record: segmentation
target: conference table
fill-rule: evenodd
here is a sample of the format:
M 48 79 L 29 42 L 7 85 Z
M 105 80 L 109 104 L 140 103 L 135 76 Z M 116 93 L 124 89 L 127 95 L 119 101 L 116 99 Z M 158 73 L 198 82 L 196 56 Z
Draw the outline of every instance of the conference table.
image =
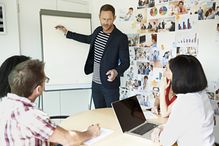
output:
M 112 108 L 101 108 L 103 109 L 98 109 L 90 110 L 73 115 L 67 118 L 60 123 L 60 126 L 66 129 L 71 130 L 83 130 L 87 129 L 88 126 L 92 124 L 99 123 L 102 128 L 104 128 L 112 130 L 113 132 L 107 136 L 92 144 L 90 145 L 95 146 L 159 146 L 159 144 L 157 143 L 153 143 L 151 140 L 139 137 L 133 135 L 125 134 L 122 131 Z M 153 123 L 160 124 L 162 124 L 166 122 L 166 118 L 157 117 L 159 118 L 147 120 Z

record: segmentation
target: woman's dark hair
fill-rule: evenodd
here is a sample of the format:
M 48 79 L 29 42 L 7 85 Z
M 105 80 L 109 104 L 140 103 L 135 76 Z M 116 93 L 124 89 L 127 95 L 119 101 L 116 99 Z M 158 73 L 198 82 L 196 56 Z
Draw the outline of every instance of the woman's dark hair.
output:
M 203 69 L 201 64 L 196 57 L 195 57 L 191 55 L 180 55 L 174 58 L 169 61 L 169 67 L 172 73 L 172 89 L 175 94 L 183 93 L 183 94 L 187 93 L 196 92 L 204 90 L 207 86 L 207 80 Z
M 25 61 L 30 59 L 31 58 L 26 56 L 20 55 L 16 55 L 11 57 L 10 57 L 4 61 L 0 68 L 0 98 L 5 96 L 8 95 L 6 94 L 11 92 L 11 89 L 8 82 L 8 76 L 14 67 L 18 64 Z
M 114 17 L 115 15 L 115 9 L 112 5 L 108 4 L 103 5 L 100 9 L 100 13 L 103 11 L 111 11 Z

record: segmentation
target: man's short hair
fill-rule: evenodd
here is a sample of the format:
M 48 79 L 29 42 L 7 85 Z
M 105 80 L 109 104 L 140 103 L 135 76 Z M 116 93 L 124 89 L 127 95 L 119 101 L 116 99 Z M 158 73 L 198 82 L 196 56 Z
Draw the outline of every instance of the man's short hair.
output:
M 10 87 L 11 87 L 11 93 L 13 93 L 19 96 L 26 97 L 26 98 L 30 96 L 34 90 L 38 85 L 43 85 L 44 81 L 45 81 L 44 64 L 42 61 L 36 60 L 27 60 L 17 65 L 12 71 L 9 75 L 8 79 Z
M 172 73 L 172 89 L 175 94 L 184 93 L 182 94 L 196 92 L 204 90 L 207 86 L 207 80 L 203 69 L 201 64 L 196 57 L 195 57 L 191 55 L 180 55 L 174 58 L 169 61 L 169 67 Z
M 111 11 L 114 17 L 115 15 L 115 9 L 112 5 L 108 4 L 103 5 L 100 9 L 100 13 L 103 11 Z

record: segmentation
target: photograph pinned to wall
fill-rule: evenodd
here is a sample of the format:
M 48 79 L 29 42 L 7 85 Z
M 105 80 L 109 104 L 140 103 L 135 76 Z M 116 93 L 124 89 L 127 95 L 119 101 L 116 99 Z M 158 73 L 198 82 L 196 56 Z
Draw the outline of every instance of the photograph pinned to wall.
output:
M 131 61 L 135 60 L 136 56 L 135 58 L 135 46 L 133 47 L 134 46 L 130 47 L 129 48 L 129 53 L 130 61 Z
M 158 48 L 157 43 L 157 38 L 158 34 L 154 34 L 156 33 L 152 34 L 151 35 L 151 40 L 150 38 L 151 43 L 150 44 L 146 46 L 149 50 L 149 59 L 151 65 L 152 63 L 154 67 L 161 67 L 161 59 L 160 48 Z
M 125 87 L 120 87 L 120 100 L 128 98 L 128 92 L 129 90 Z
M 138 4 L 137 8 L 139 9 L 146 8 L 146 7 L 148 4 L 148 0 L 138 0 Z
M 198 19 L 196 15 L 192 15 L 189 14 L 185 15 L 180 15 L 176 16 L 176 24 L 177 30 L 191 30 L 197 22 Z
M 146 47 L 144 48 L 149 49 L 153 44 L 153 46 L 156 45 L 157 35 L 158 34 L 154 34 L 144 33 L 142 34 L 140 34 L 139 37 L 139 47 Z M 153 36 L 153 41 L 152 39 Z
M 148 32 L 152 33 L 156 32 L 157 34 L 158 30 L 158 19 L 149 19 L 147 24 L 147 28 Z
M 176 28 L 175 23 L 175 17 L 165 17 L 167 18 L 162 18 L 158 19 L 158 27 L 157 25 L 158 29 L 158 32 L 174 32 L 175 30 L 175 26 Z
M 135 52 L 135 60 L 142 61 L 149 61 L 149 49 L 148 49 L 144 47 L 136 47 L 134 48 Z
M 130 24 L 130 21 L 134 19 L 134 8 L 132 7 L 130 7 L 126 10 L 120 10 L 119 13 L 119 17 L 118 17 L 120 21 L 124 21 L 127 22 L 127 20 Z
M 153 93 L 153 89 L 156 87 L 159 87 L 161 80 L 163 72 L 163 68 L 161 68 L 153 67 L 153 65 L 150 65 L 154 68 L 150 71 L 150 72 L 148 76 L 148 83 L 150 84 L 148 84 L 150 88 L 150 90 L 149 91 Z
M 214 19 L 219 16 L 219 4 L 214 1 L 206 0 L 208 1 L 199 1 L 193 4 L 192 10 L 193 14 L 197 14 L 198 16 L 198 20 L 201 20 Z
M 140 78 L 139 80 L 138 77 L 136 78 L 136 77 L 132 79 L 134 80 L 126 80 L 126 84 L 125 87 L 126 88 L 132 92 L 132 93 L 137 94 L 142 92 L 142 84 L 141 86 L 142 82 Z
M 166 3 L 170 0 L 155 0 L 156 5 L 157 4 L 161 4 Z
M 143 92 L 145 92 L 149 91 L 149 87 L 148 83 L 149 85 L 148 80 L 148 75 L 144 75 L 143 77 L 142 75 L 142 88 Z
M 161 5 L 155 5 L 155 7 L 149 8 L 147 10 L 147 15 L 148 19 L 154 19 L 168 16 L 168 9 L 169 5 L 167 4 L 161 4 L 163 5 L 159 4 Z
M 161 62 L 162 66 L 162 68 L 165 68 L 168 63 L 168 61 L 172 58 L 171 53 L 171 51 L 168 51 L 164 52 L 164 54 L 162 56 Z
M 157 45 L 159 49 L 160 47 L 161 63 L 162 67 L 165 67 L 170 59 L 174 57 L 175 57 L 176 52 L 175 54 L 176 47 L 175 44 L 175 33 L 159 33 L 157 40 Z
M 178 3 L 178 1 L 172 1 L 170 0 L 169 5 L 169 9 L 168 7 L 169 12 L 168 10 L 169 16 L 173 16 L 177 14 L 177 12 L 176 8 Z
M 206 90 L 208 90 L 206 91 L 212 94 L 212 99 L 217 100 L 219 100 L 219 95 L 218 97 L 219 93 L 219 77 L 217 80 L 211 81 L 208 82 L 208 86 Z M 218 96 L 215 96 L 216 95 Z
M 154 106 L 154 102 L 155 100 L 152 94 L 150 93 L 151 94 L 147 93 L 149 94 L 137 94 L 137 98 L 139 102 L 139 104 L 140 104 L 142 109 L 150 109 Z
M 128 38 L 128 42 L 129 46 L 137 46 L 139 43 L 139 34 L 127 34 Z
M 133 90 L 135 93 L 136 94 L 143 92 L 142 91 L 142 79 L 140 75 L 138 75 L 137 78 L 136 77 L 133 81 Z
M 142 22 L 146 22 L 147 20 L 146 9 L 137 9 L 135 15 L 136 22 L 141 23 Z
M 208 86 L 206 90 L 209 98 L 211 99 L 210 102 L 211 100 L 211 104 L 215 114 L 218 115 L 219 115 L 219 79 L 215 80 L 217 81 L 210 81 L 208 82 Z
M 160 5 L 158 9 L 159 10 L 159 14 L 160 16 L 164 16 L 165 17 L 167 15 L 168 11 L 168 5 Z
M 171 16 L 175 15 L 179 15 L 188 14 L 189 8 L 189 6 L 186 2 L 188 1 L 179 0 L 181 1 L 170 1 L 169 4 L 169 15 Z
M 136 77 L 137 75 L 137 69 L 136 65 L 131 65 L 126 71 L 124 74 L 125 77 L 129 80 L 135 80 L 133 79 L 138 77 Z M 136 64 L 136 63 L 135 62 L 135 64 Z
M 192 32 L 184 31 L 186 32 L 182 31 L 184 32 L 177 32 L 176 37 L 176 47 L 198 47 L 199 43 L 199 37 L 197 32 Z
M 161 67 L 161 61 L 162 57 L 160 53 L 160 49 L 157 47 L 151 47 L 150 50 L 150 55 L 149 53 L 150 57 L 149 55 L 150 60 L 149 58 L 151 65 L 152 63 L 154 67 Z
M 156 6 L 155 7 L 149 8 L 148 9 L 148 15 L 149 17 L 148 16 L 149 20 L 151 18 L 156 18 L 158 15 L 158 10 Z
M 149 9 L 150 7 L 154 7 L 155 5 L 155 0 L 148 0 L 148 5 Z
M 144 47 L 145 42 L 146 44 L 147 39 L 145 34 L 141 34 L 139 37 L 139 47 Z
M 137 33 L 145 33 L 146 31 L 147 26 L 146 28 L 147 18 L 147 13 L 146 8 L 144 9 L 137 9 L 135 15 L 135 20 L 136 20 L 133 26 L 135 27 Z
M 0 3 L 0 34 L 5 34 L 6 32 L 6 27 L 5 14 L 5 10 L 4 5 Z
M 215 19 L 219 20 L 219 0 L 216 4 L 215 17 Z
M 176 9 L 176 15 L 188 14 L 188 4 L 186 2 L 188 1 L 184 0 L 181 0 L 177 2 Z
M 137 61 L 137 67 L 138 75 L 149 75 L 150 71 L 152 70 L 149 62 L 147 62 Z
M 190 55 L 197 56 L 198 52 L 198 48 L 196 47 L 177 47 L 176 50 L 176 55 L 183 55 L 181 54 Z

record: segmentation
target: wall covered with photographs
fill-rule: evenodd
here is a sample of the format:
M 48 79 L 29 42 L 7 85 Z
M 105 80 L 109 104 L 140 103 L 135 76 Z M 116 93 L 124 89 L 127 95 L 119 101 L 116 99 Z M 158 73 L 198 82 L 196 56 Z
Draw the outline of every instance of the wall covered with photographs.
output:
M 219 44 L 219 0 L 186 0 L 182 1 L 176 0 L 137 0 L 134 2 L 130 3 L 129 7 L 124 9 L 120 8 L 117 15 L 116 26 L 122 29 L 122 31 L 127 33 L 129 41 L 130 60 L 131 60 L 129 69 L 124 74 L 121 87 L 121 99 L 126 98 L 137 93 L 140 103 L 141 104 L 149 108 L 153 106 L 154 98 L 159 95 L 159 86 L 165 67 L 170 59 L 180 54 L 186 54 L 193 55 L 200 59 L 202 62 L 206 62 L 205 60 L 206 48 L 218 48 Z M 213 77 L 214 82 L 209 84 L 214 88 L 208 89 L 214 93 L 219 87 L 219 73 L 217 77 Z M 211 38 L 211 44 L 206 37 L 206 28 Z M 208 55 L 213 57 L 215 53 L 208 50 Z M 208 67 L 210 60 L 208 60 Z M 209 52 L 213 53 L 213 55 L 209 53 Z M 216 69 L 214 68 L 210 70 Z

